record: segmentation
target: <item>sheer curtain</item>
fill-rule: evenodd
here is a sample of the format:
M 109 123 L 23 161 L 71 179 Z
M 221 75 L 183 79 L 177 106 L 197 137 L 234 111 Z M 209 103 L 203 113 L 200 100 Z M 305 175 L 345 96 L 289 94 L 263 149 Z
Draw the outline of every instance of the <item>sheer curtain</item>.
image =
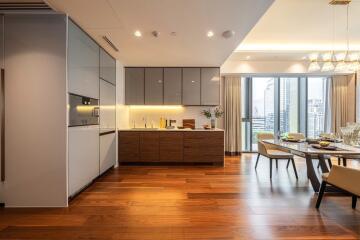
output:
M 225 138 L 225 151 L 228 153 L 240 153 L 241 151 L 241 90 L 241 76 L 234 76 L 230 75 L 223 77 L 224 87 L 224 116 Z
M 324 131 L 325 133 L 329 133 L 332 132 L 332 79 L 333 78 L 329 77 L 326 82 L 325 95 L 325 107 L 324 126 Z

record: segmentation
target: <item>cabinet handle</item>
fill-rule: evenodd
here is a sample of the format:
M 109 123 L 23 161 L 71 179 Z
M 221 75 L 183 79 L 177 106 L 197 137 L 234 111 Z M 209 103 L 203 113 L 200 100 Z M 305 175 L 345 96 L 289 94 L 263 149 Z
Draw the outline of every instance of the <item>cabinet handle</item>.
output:
M 0 158 L 1 162 L 1 182 L 4 182 L 5 180 L 5 71 L 2 67 L 1 72 L 1 117 L 1 154 Z

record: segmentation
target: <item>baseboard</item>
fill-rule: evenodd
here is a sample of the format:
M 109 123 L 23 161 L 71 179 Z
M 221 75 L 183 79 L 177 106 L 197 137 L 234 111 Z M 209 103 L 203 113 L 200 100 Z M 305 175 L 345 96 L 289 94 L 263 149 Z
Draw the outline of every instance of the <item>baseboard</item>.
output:
M 243 153 L 241 152 L 225 152 L 225 155 L 228 156 L 239 156 Z

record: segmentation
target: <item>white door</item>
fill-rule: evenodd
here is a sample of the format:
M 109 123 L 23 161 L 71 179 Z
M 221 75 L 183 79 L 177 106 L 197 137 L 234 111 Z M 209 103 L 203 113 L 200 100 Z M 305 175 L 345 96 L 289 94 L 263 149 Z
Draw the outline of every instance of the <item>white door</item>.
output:
M 100 127 L 101 131 L 115 130 L 116 114 L 116 86 L 110 83 L 103 80 L 100 80 Z
M 81 127 L 69 127 L 68 145 L 69 151 L 69 196 L 72 196 L 94 180 L 99 174 L 99 126 L 83 126 Z

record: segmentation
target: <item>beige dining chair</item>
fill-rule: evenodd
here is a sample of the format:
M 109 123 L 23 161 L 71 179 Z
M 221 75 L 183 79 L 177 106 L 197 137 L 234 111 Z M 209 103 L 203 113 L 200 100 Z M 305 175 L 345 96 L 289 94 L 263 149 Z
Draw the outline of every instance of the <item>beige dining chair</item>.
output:
M 298 177 L 293 155 L 287 152 L 279 150 L 276 146 L 269 144 L 264 143 L 263 141 L 266 140 L 274 139 L 274 134 L 270 133 L 259 133 L 257 134 L 258 142 L 258 153 L 257 160 L 255 165 L 255 169 L 256 169 L 259 161 L 260 155 L 261 155 L 270 159 L 270 179 L 272 179 L 272 166 L 273 160 L 276 160 L 276 168 L 278 168 L 278 160 L 287 160 L 292 162 L 293 167 L 296 178 L 298 179 Z
M 327 186 L 330 185 L 340 189 L 352 195 L 352 208 L 355 209 L 356 207 L 357 200 L 360 196 L 360 182 L 360 170 L 356 169 L 350 168 L 334 165 L 329 173 L 325 173 L 321 176 L 323 180 L 320 188 L 316 206 L 317 210 L 319 208 L 325 191 Z

